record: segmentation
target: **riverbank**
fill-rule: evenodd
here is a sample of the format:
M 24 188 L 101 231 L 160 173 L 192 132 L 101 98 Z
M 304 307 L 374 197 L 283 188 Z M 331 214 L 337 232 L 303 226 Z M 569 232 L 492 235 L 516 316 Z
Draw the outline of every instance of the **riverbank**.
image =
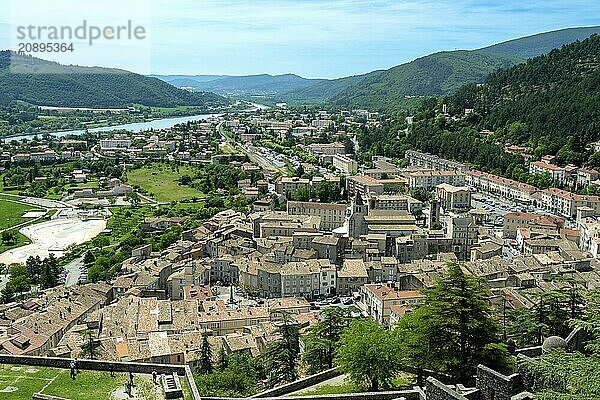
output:
M 102 126 L 87 129 L 87 132 L 106 132 L 116 130 L 127 130 L 135 133 L 153 129 L 166 129 L 178 124 L 186 123 L 191 121 L 206 120 L 223 114 L 193 114 L 195 115 L 186 116 L 163 118 L 152 119 L 142 122 L 135 122 L 123 124 Z M 86 132 L 85 128 L 76 130 L 58 131 L 41 133 L 6 136 L 1 139 L 4 141 L 20 141 L 25 139 L 30 140 L 36 137 L 46 134 L 56 137 L 61 137 L 69 135 L 80 135 Z
M 270 108 L 267 106 L 255 103 L 249 103 L 249 107 L 245 109 L 228 110 L 224 110 L 220 113 L 210 113 L 208 110 L 204 113 L 198 113 L 199 110 L 192 110 L 188 113 L 180 111 L 178 112 L 185 114 L 166 117 L 146 118 L 141 121 L 130 122 L 126 123 L 111 123 L 107 121 L 89 124 L 87 128 L 72 129 L 60 131 L 46 130 L 34 133 L 25 133 L 2 136 L 0 139 L 6 142 L 15 140 L 20 141 L 25 139 L 30 140 L 37 136 L 48 135 L 59 137 L 70 135 L 80 135 L 86 132 L 106 132 L 116 130 L 125 130 L 137 133 L 151 129 L 166 129 L 178 124 L 201 120 L 206 120 L 215 117 L 219 117 L 225 113 L 248 112 Z

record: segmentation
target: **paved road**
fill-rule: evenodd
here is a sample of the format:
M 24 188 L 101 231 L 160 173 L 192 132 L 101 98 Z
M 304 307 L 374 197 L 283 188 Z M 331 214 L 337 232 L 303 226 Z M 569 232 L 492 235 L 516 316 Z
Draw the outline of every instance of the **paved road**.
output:
M 65 286 L 71 286 L 76 285 L 81 275 L 80 267 L 83 266 L 83 256 L 75 259 L 69 263 L 64 266 L 65 270 L 67 273 L 65 281 Z
M 254 150 L 252 146 L 248 146 L 240 145 L 233 140 L 232 138 L 225 134 L 224 128 L 224 124 L 220 123 L 216 128 L 218 133 L 224 141 L 232 145 L 232 146 L 240 148 L 250 159 L 252 161 L 258 164 L 262 168 L 268 171 L 275 172 L 280 172 L 286 175 L 287 171 L 284 163 L 283 167 L 277 165 L 271 160 Z M 266 152 L 266 148 L 262 150 Z

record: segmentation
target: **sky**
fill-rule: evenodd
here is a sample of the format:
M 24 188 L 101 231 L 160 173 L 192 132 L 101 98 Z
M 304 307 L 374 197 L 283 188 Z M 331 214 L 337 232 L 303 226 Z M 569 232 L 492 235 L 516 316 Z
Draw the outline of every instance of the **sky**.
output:
M 456 0 L 450 1 L 405 0 L 143 0 L 0 0 L 0 48 L 16 50 L 19 45 L 40 41 L 31 37 L 19 38 L 17 28 L 30 26 L 80 27 L 83 21 L 101 29 L 127 25 L 143 27 L 144 39 L 98 39 L 90 46 L 89 39 L 56 40 L 61 43 L 74 43 L 74 51 L 53 53 L 43 52 L 35 55 L 67 64 L 96 65 L 121 68 L 144 74 L 233 75 L 293 73 L 310 78 L 333 78 L 364 73 L 393 66 L 441 50 L 472 49 L 531 34 L 570 27 L 600 25 L 600 2 L 596 0 L 525 0 L 489 1 Z

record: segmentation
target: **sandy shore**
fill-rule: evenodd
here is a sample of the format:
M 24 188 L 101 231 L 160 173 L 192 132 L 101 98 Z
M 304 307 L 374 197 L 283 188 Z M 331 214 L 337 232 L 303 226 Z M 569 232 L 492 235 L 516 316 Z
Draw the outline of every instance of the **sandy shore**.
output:
M 0 255 L 0 263 L 8 264 L 17 263 L 25 263 L 28 257 L 37 255 L 43 258 L 48 257 L 51 251 L 56 257 L 62 256 L 69 245 L 83 243 L 90 240 L 102 232 L 106 227 L 106 220 L 94 220 L 82 221 L 78 219 L 57 219 L 24 227 L 19 231 L 33 242 L 31 244 L 6 251 Z

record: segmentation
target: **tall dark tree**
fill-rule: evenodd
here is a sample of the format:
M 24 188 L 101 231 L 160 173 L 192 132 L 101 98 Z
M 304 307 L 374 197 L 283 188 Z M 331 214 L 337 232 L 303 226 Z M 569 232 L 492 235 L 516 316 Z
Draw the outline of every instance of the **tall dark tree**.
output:
M 26 266 L 27 274 L 29 278 L 33 283 L 37 284 L 40 280 L 42 272 L 42 259 L 38 256 L 30 256 L 26 261 Z
M 200 349 L 199 372 L 203 374 L 208 374 L 212 373 L 213 369 L 212 360 L 212 352 L 210 344 L 208 338 L 208 334 L 203 334 Z
M 342 332 L 350 326 L 351 318 L 351 310 L 347 308 L 335 307 L 328 307 L 321 311 L 319 316 L 320 321 L 310 327 L 304 338 L 305 349 L 302 358 L 308 369 L 308 373 L 316 373 L 334 366 L 334 360 L 335 350 L 338 346 Z
M 506 373 L 513 365 L 505 345 L 501 343 L 500 324 L 492 316 L 492 309 L 488 301 L 490 293 L 486 283 L 480 279 L 464 273 L 458 264 L 450 263 L 446 274 L 432 289 L 424 290 L 425 297 L 424 304 L 412 313 L 407 315 L 401 319 L 396 330 L 404 347 L 405 361 L 415 367 L 435 370 L 450 374 L 459 382 L 469 382 L 479 363 L 491 366 Z
M 264 357 L 265 366 L 268 376 L 268 381 L 269 385 L 273 386 L 280 383 L 291 382 L 297 379 L 298 375 L 297 367 L 300 351 L 300 342 L 299 325 L 293 321 L 288 313 L 283 313 L 281 321 L 278 322 L 274 333 L 280 338 L 268 344 Z

